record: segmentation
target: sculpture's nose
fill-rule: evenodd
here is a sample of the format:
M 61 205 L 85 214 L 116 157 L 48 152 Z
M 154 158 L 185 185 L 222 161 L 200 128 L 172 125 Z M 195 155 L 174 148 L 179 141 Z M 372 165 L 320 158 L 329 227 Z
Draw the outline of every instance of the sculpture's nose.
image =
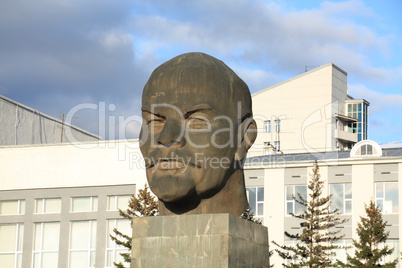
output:
M 180 147 L 184 146 L 185 142 L 183 125 L 182 124 L 180 120 L 174 119 L 167 119 L 163 128 L 157 140 L 157 143 L 164 146 L 169 147 L 175 145 L 179 146 Z

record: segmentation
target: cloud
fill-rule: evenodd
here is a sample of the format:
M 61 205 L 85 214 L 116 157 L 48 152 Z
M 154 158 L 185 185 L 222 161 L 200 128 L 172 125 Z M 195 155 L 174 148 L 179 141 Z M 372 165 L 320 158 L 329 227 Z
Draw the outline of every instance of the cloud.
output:
M 135 16 L 133 23 L 135 31 L 153 43 L 155 52 L 167 45 L 180 47 L 184 50 L 190 51 L 195 50 L 210 51 L 228 58 L 236 56 L 238 60 L 252 66 L 258 65 L 269 66 L 277 70 L 294 72 L 302 69 L 307 65 L 319 65 L 329 62 L 333 62 L 355 73 L 365 75 L 365 70 L 370 62 L 367 53 L 382 53 L 387 50 L 388 43 L 369 28 L 357 23 L 351 18 L 351 14 L 370 18 L 374 14 L 362 1 L 326 2 L 318 9 L 295 11 L 290 12 L 283 10 L 281 6 L 271 2 L 267 3 L 262 1 L 238 1 L 228 5 L 226 1 L 203 1 L 201 6 L 198 2 L 183 4 L 179 1 L 164 1 L 155 6 L 152 13 L 143 13 Z M 145 7 L 139 5 L 140 9 Z
M 400 107 L 402 106 L 402 94 L 386 94 L 369 89 L 363 85 L 357 84 L 355 85 L 349 85 L 349 94 L 357 99 L 363 98 L 370 102 L 369 111 L 369 139 L 379 142 L 388 142 L 401 140 L 400 132 L 402 127 L 402 123 L 400 119 L 402 116 L 402 111 Z
M 359 79 L 366 81 L 401 81 L 402 67 L 383 67 L 373 65 L 372 57 L 389 53 L 391 37 L 380 35 L 364 24 L 364 20 L 372 20 L 377 15 L 363 1 L 355 0 L 339 2 L 324 2 L 315 9 L 295 9 L 280 1 L 242 0 L 229 2 L 222 0 L 188 1 L 171 0 L 159 1 L 152 0 L 144 1 L 70 0 L 29 0 L 3 1 L 0 13 L 0 93 L 15 100 L 56 117 L 83 102 L 116 104 L 116 111 L 108 111 L 108 115 L 119 115 L 127 117 L 139 113 L 142 88 L 153 69 L 165 61 L 179 54 L 191 51 L 201 51 L 212 55 L 224 61 L 243 78 L 254 92 L 270 86 L 304 71 L 305 66 L 315 66 L 333 62 Z M 97 111 L 81 111 L 75 124 L 97 134 L 100 124 L 96 121 Z M 134 137 L 136 132 L 132 126 L 130 132 Z
M 370 102 L 370 112 L 375 113 L 381 111 L 385 109 L 390 109 L 395 107 L 400 108 L 402 105 L 402 94 L 385 94 L 369 89 L 363 85 L 349 85 L 349 94 L 354 97 L 358 99 L 363 98 Z
M 0 11 L 0 35 L 3 39 L 0 43 L 0 93 L 48 114 L 58 117 L 62 113 L 66 113 L 76 105 L 87 102 L 98 103 L 102 101 L 115 104 L 129 116 L 126 106 L 137 102 L 136 106 L 132 107 L 131 113 L 140 113 L 138 102 L 141 96 L 142 88 L 153 65 L 152 57 L 147 58 L 136 55 L 134 48 L 134 39 L 131 33 L 126 29 L 131 15 L 129 2 L 113 2 L 101 0 L 78 1 L 44 0 L 34 0 L 30 1 L 3 1 Z M 91 113 L 87 110 L 86 114 L 93 117 L 81 117 L 76 120 L 77 125 L 97 134 L 98 124 L 96 119 L 96 112 Z

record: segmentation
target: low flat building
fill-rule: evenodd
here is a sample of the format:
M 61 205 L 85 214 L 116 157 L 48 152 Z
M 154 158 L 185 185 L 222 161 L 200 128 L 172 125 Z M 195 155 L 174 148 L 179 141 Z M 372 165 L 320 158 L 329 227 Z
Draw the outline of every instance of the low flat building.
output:
M 63 268 L 96 267 L 114 267 L 113 262 L 121 260 L 119 253 L 126 252 L 109 238 L 114 227 L 125 233 L 131 235 L 130 221 L 123 219 L 119 214 L 118 209 L 127 209 L 129 198 L 146 184 L 145 171 L 137 139 L 127 141 L 107 141 L 70 144 L 0 146 L 0 259 L 1 267 L 18 268 L 55 267 Z
M 59 143 L 63 143 L 100 140 L 100 137 L 76 126 L 66 123 L 62 115 L 62 121 L 38 111 L 32 108 L 0 95 L 0 145 L 46 144 Z
M 305 209 L 291 198 L 300 194 L 307 199 L 307 185 L 311 177 L 313 165 L 317 161 L 321 177 L 325 184 L 323 194 L 324 196 L 332 194 L 331 209 L 338 208 L 341 214 L 339 218 L 345 218 L 349 220 L 338 228 L 344 236 L 338 244 L 348 246 L 352 245 L 352 239 L 357 239 L 356 228 L 361 216 L 365 215 L 364 204 L 368 204 L 371 199 L 381 208 L 384 220 L 389 221 L 386 228 L 390 233 L 387 243 L 395 249 L 390 259 L 399 258 L 399 252 L 402 247 L 400 239 L 401 228 L 400 224 L 402 216 L 398 208 L 402 206 L 399 193 L 402 188 L 402 148 L 381 148 L 377 143 L 368 140 L 359 142 L 349 151 L 338 151 L 268 155 L 248 158 L 245 167 L 245 177 L 248 197 L 250 205 L 255 216 L 263 220 L 263 224 L 269 228 L 269 240 L 274 241 L 281 245 L 296 243 L 285 236 L 284 232 L 294 233 L 301 232 L 300 221 L 289 214 L 299 214 Z M 346 262 L 346 250 L 336 250 L 336 257 Z M 275 253 L 271 262 L 279 267 L 284 261 Z M 271 250 L 276 246 L 271 244 Z

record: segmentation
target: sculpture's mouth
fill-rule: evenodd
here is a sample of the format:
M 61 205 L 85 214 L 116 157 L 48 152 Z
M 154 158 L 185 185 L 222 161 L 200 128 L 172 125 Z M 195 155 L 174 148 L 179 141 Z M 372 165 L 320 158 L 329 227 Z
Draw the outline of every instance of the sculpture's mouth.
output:
M 185 170 L 189 167 L 197 168 L 201 168 L 202 166 L 202 161 L 198 161 L 197 164 L 196 164 L 189 160 L 191 160 L 191 158 L 185 159 L 181 157 L 173 158 L 168 158 L 163 157 L 152 160 L 148 159 L 145 159 L 145 165 L 147 169 L 154 168 L 160 170 Z
M 166 159 L 160 159 L 157 164 L 156 163 L 158 169 L 163 170 L 178 170 L 183 169 L 187 166 L 181 160 L 173 159 L 168 159 L 164 158 Z

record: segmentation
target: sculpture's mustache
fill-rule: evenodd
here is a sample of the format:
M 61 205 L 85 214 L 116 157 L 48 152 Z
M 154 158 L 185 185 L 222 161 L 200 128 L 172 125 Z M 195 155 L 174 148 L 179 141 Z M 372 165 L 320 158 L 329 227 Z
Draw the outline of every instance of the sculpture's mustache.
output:
M 174 151 L 157 150 L 151 153 L 150 153 L 148 157 L 144 159 L 146 168 L 150 168 L 161 165 L 166 166 L 170 166 L 168 165 L 179 167 L 185 166 L 186 167 L 191 166 L 197 168 L 201 168 L 203 162 L 202 158 L 198 158 L 194 156 L 192 156 L 189 152 L 181 151 L 180 152 Z

